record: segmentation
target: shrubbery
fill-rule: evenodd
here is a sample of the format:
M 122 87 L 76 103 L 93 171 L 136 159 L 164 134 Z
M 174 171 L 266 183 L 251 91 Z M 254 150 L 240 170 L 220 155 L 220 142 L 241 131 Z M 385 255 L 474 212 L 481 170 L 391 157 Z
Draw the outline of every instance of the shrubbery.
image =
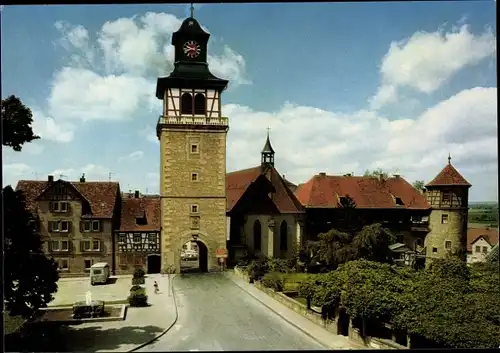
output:
M 140 268 L 136 268 L 134 271 L 133 275 L 132 282 L 133 285 L 137 285 L 144 284 L 145 282 L 145 274 L 146 276 L 144 269 Z
M 128 298 L 129 305 L 132 307 L 144 307 L 148 305 L 147 301 L 148 297 L 146 294 L 145 288 L 135 285 L 130 289 L 130 294 Z
M 275 272 L 270 272 L 272 273 L 268 273 L 263 276 L 262 283 L 265 287 L 270 288 L 278 292 L 282 292 L 284 288 L 285 281 L 282 274 Z
M 249 263 L 247 270 L 250 277 L 251 281 L 261 280 L 264 276 L 269 270 L 267 259 L 263 257 L 254 260 Z

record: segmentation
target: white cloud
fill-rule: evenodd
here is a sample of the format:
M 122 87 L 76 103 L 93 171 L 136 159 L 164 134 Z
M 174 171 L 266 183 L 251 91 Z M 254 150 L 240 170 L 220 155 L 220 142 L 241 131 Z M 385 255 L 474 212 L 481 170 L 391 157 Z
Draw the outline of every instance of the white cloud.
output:
M 100 165 L 90 164 L 85 165 L 85 166 L 77 168 L 63 168 L 57 169 L 52 171 L 49 175 L 53 175 L 56 179 L 61 178 L 65 180 L 79 180 L 82 175 L 85 175 L 86 180 L 91 181 L 108 181 L 109 177 L 110 169 Z
M 28 165 L 24 163 L 12 163 L 10 164 L 5 164 L 3 167 L 2 186 L 4 187 L 10 185 L 15 188 L 18 180 L 32 179 L 36 178 L 35 177 L 34 169 Z
M 158 137 L 157 137 L 155 128 L 150 126 L 151 125 L 147 125 L 143 130 L 141 130 L 138 132 L 139 136 L 143 137 L 148 141 L 156 144 L 160 144 L 159 143 Z
M 464 24 L 459 27 L 454 27 L 448 33 L 440 29 L 432 33 L 422 32 L 416 32 L 408 39 L 392 42 L 389 50 L 383 59 L 380 70 L 382 77 L 382 83 L 378 91 L 370 101 L 371 107 L 377 109 L 386 104 L 394 102 L 397 98 L 396 87 L 408 87 L 427 94 L 434 92 L 455 73 L 468 66 L 478 64 L 481 60 L 496 54 L 496 38 L 491 29 L 487 29 L 484 33 L 477 35 L 470 32 L 468 26 Z
M 144 152 L 142 151 L 135 151 L 125 156 L 120 157 L 119 160 L 120 162 L 129 161 L 136 161 L 143 158 L 144 156 Z
M 73 140 L 76 127 L 74 124 L 63 122 L 57 121 L 53 118 L 47 117 L 39 111 L 35 110 L 33 112 L 33 121 L 32 126 L 34 133 L 40 136 L 41 140 L 47 140 L 61 143 L 65 143 L 70 142 Z M 33 142 L 36 143 L 37 141 Z

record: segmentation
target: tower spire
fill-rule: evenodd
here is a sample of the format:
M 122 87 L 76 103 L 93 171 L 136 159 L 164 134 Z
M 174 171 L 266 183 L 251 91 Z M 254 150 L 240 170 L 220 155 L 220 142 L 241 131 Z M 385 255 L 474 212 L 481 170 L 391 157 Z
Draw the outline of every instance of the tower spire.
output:
M 449 153 L 448 160 L 448 164 L 451 165 L 451 153 Z
M 261 153 L 261 165 L 262 167 L 269 166 L 274 166 L 274 155 L 275 153 L 270 142 L 269 132 L 270 128 L 268 126 L 267 131 L 267 136 L 266 140 L 265 145 Z
M 193 18 L 194 18 L 194 8 L 193 3 L 190 3 L 190 17 Z

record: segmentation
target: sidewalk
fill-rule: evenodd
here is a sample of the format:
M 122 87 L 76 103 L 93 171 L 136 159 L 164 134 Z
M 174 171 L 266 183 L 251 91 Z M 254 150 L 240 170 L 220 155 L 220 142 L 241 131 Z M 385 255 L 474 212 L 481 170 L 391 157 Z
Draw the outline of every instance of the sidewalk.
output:
M 66 336 L 69 348 L 73 351 L 84 352 L 124 352 L 134 350 L 153 340 L 164 333 L 174 325 L 177 319 L 177 312 L 173 295 L 168 293 L 168 276 L 156 275 L 147 275 L 145 286 L 148 297 L 149 307 L 141 308 L 128 308 L 125 321 L 92 323 L 70 326 Z M 154 294 L 153 284 L 155 280 L 159 283 L 160 294 Z
M 275 300 L 251 284 L 244 281 L 232 273 L 230 272 L 226 272 L 227 277 L 249 294 L 280 316 L 286 321 L 317 341 L 326 347 L 332 349 L 365 349 L 367 348 L 351 340 L 347 337 L 340 335 L 336 335 L 317 325 L 301 315 L 288 308 L 284 305 Z

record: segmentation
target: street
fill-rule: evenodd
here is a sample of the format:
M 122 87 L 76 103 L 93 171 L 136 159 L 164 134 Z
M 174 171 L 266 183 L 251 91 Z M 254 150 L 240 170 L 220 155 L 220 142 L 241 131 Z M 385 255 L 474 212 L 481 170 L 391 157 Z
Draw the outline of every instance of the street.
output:
M 203 274 L 191 273 L 176 276 L 174 280 L 174 286 L 179 314 L 178 321 L 172 329 L 155 342 L 138 351 L 148 352 L 157 351 L 250 350 L 288 350 L 311 349 L 327 349 L 281 318 L 244 291 L 221 273 L 209 273 Z

